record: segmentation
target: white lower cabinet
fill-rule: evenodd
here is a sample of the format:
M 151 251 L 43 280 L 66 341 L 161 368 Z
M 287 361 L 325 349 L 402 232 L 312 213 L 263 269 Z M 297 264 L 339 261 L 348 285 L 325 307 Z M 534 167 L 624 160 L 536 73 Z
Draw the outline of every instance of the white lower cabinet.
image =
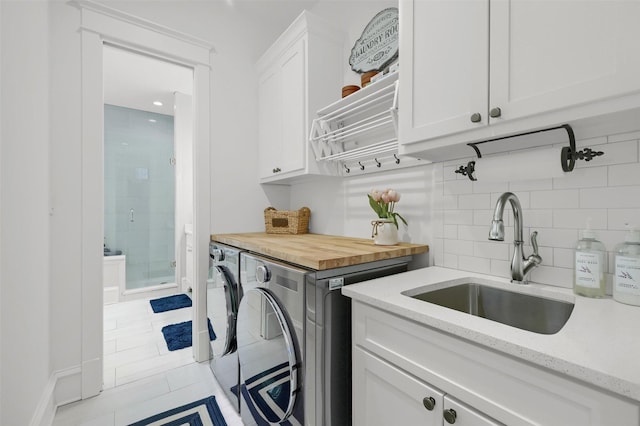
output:
M 607 425 L 628 426 L 640 424 L 640 406 L 637 402 L 526 361 L 454 336 L 353 299 L 353 425 L 358 426 L 387 425 L 483 425 L 603 426 Z
M 360 348 L 355 347 L 353 357 L 354 403 L 353 424 L 372 426 L 403 425 L 439 426 L 449 424 L 465 426 L 493 426 L 502 425 L 435 388 Z

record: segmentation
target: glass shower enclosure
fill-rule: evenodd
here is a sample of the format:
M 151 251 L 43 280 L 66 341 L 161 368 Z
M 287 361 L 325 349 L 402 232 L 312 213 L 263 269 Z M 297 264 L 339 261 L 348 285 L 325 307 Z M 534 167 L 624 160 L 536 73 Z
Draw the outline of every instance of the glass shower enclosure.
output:
M 126 291 L 176 283 L 175 213 L 174 117 L 155 113 L 105 104 L 104 113 L 104 186 L 105 201 L 104 221 L 105 255 L 126 255 Z

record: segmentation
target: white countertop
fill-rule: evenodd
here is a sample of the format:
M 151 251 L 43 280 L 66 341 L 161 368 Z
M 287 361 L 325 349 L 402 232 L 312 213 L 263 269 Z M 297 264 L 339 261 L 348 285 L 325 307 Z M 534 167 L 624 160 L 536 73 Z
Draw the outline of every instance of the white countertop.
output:
M 619 303 L 610 298 L 598 299 L 575 296 L 571 290 L 567 289 L 535 284 L 523 285 L 511 284 L 508 279 L 438 267 L 429 267 L 343 287 L 342 293 L 351 298 L 417 322 L 580 380 L 640 402 L 640 308 Z M 419 287 L 434 286 L 442 282 L 467 277 L 473 277 L 495 282 L 496 286 L 523 293 L 540 295 L 576 303 L 571 316 L 563 328 L 555 335 L 543 335 L 519 329 L 405 296 L 401 292 Z

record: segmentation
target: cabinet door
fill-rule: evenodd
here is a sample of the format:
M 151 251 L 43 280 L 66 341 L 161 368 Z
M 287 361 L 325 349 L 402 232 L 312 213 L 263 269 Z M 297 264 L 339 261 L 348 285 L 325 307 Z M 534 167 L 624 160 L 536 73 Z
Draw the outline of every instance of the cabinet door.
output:
M 445 420 L 443 423 L 445 425 L 450 424 L 454 424 L 457 426 L 504 426 L 504 425 L 484 415 L 470 407 L 458 401 L 449 395 L 444 395 L 444 407 L 443 416 Z
M 435 426 L 442 425 L 443 395 L 440 391 L 430 387 L 401 370 L 355 346 L 353 356 L 353 424 L 370 426 L 407 425 Z
M 640 91 L 640 24 L 640 2 L 636 0 L 614 1 L 582 1 L 566 0 L 544 1 L 518 0 L 491 0 L 490 67 L 490 108 L 500 107 L 503 115 L 496 120 L 519 118 L 634 92 Z
M 259 111 L 259 172 L 261 178 L 266 178 L 274 175 L 278 166 L 282 143 L 282 136 L 281 82 L 281 75 L 278 67 L 272 67 L 260 77 L 258 93 Z
M 298 170 L 304 168 L 307 139 L 306 109 L 307 99 L 305 72 L 305 38 L 300 40 L 286 52 L 280 65 L 280 69 L 282 85 L 281 90 L 282 122 L 282 149 L 281 156 L 278 160 L 283 173 Z
M 399 99 L 399 143 L 406 144 L 477 128 L 487 124 L 489 55 L 489 0 L 463 0 L 459 1 L 441 0 L 400 0 L 400 55 L 402 63 Z

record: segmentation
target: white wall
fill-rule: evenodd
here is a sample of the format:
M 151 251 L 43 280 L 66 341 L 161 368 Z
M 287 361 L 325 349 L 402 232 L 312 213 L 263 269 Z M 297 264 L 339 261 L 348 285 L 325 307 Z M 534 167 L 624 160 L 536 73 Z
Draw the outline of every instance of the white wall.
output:
M 49 298 L 50 288 L 49 265 L 49 84 L 48 7 L 46 3 L 3 1 L 0 5 L 1 12 L 2 92 L 0 97 L 2 104 L 2 155 L 1 159 L 0 228 L 1 239 L 0 281 L 2 288 L 0 315 L 2 343 L 2 369 L 0 379 L 0 425 L 28 425 L 36 411 L 41 394 L 50 377 L 49 346 Z
M 216 49 L 212 62 L 212 159 L 211 232 L 257 231 L 263 229 L 263 208 L 268 205 L 287 206 L 289 198 L 287 187 L 263 188 L 257 183 L 257 110 L 256 106 L 257 88 L 254 68 L 256 27 L 249 30 L 224 10 L 227 2 L 152 2 L 105 2 L 123 11 L 209 41 Z M 80 19 L 79 11 L 67 2 L 53 1 L 50 5 L 50 32 L 43 26 L 44 35 L 50 35 L 51 57 L 51 148 L 49 153 L 51 170 L 51 201 L 54 211 L 51 221 L 51 298 L 51 372 L 72 372 L 81 365 L 81 189 L 81 92 L 80 41 L 78 30 Z M 61 392 L 56 394 L 58 404 L 77 398 L 80 384 L 76 375 L 70 375 Z M 14 37 L 13 49 L 19 49 Z M 48 203 L 48 192 L 44 200 Z

